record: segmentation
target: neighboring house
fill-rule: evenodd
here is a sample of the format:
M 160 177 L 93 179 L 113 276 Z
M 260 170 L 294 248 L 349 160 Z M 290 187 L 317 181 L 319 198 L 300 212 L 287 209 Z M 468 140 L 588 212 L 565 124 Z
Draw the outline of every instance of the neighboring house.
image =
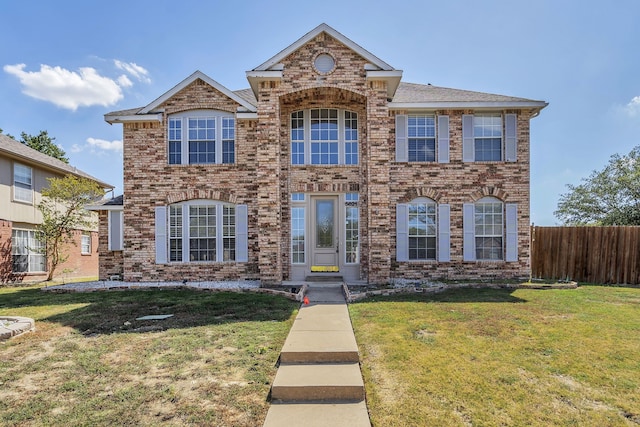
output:
M 91 179 L 107 190 L 113 187 L 59 160 L 44 154 L 0 133 L 0 282 L 33 281 L 44 280 L 47 276 L 47 265 L 45 256 L 39 253 L 37 249 L 43 245 L 36 239 L 36 226 L 42 222 L 42 215 L 37 207 L 42 199 L 41 190 L 49 185 L 47 178 L 61 178 L 68 174 Z M 57 268 L 56 275 L 68 278 L 97 276 L 98 272 L 97 230 L 98 226 L 97 220 L 94 229 L 77 230 L 74 237 L 77 245 L 68 247 L 69 259 Z
M 542 101 L 401 82 L 402 73 L 328 26 L 323 24 L 246 74 L 251 88 L 234 92 L 198 71 L 144 107 L 105 114 L 106 122 L 124 124 L 124 199 L 100 209 L 101 227 L 101 278 L 120 275 L 127 281 L 176 280 L 259 279 L 265 284 L 305 279 L 311 275 L 341 276 L 347 281 L 388 282 L 393 279 L 461 279 L 529 277 L 530 267 L 530 158 L 529 123 L 547 104 Z

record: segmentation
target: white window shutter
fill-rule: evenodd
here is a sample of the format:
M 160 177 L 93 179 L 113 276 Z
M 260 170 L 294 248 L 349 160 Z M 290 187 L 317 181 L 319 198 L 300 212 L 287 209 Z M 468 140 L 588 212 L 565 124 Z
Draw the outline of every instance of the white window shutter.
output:
M 462 115 L 463 135 L 463 162 L 473 162 L 475 159 L 474 141 L 473 128 L 473 115 Z
M 518 221 L 517 214 L 517 204 L 506 204 L 506 256 L 505 260 L 508 262 L 513 262 L 518 261 L 518 238 L 517 225 Z
M 248 209 L 247 205 L 237 205 L 235 209 L 236 221 L 236 262 L 248 262 Z
M 438 261 L 443 262 L 450 262 L 450 204 L 440 204 L 438 207 Z
M 123 250 L 123 211 L 109 211 L 108 232 L 108 251 L 119 251 Z
M 408 206 L 405 204 L 398 204 L 396 207 L 396 261 L 409 261 L 408 252 Z
M 167 264 L 167 208 L 163 206 L 155 208 L 155 240 L 156 260 L 156 264 Z
M 450 143 L 449 136 L 449 116 L 443 115 L 438 117 L 438 163 L 449 163 L 449 147 Z
M 505 160 L 508 162 L 513 162 L 517 161 L 517 114 L 505 114 Z
M 467 203 L 463 205 L 463 261 L 476 261 L 475 250 L 475 206 L 471 203 Z
M 396 162 L 408 162 L 407 132 L 407 115 L 396 115 Z

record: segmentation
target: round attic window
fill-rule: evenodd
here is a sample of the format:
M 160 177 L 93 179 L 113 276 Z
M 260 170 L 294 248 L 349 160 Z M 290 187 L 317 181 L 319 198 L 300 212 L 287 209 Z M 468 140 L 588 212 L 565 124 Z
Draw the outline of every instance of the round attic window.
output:
M 317 71 L 322 74 L 326 74 L 330 72 L 334 69 L 335 65 L 335 61 L 333 57 L 329 54 L 323 53 L 316 57 L 314 62 L 314 66 Z

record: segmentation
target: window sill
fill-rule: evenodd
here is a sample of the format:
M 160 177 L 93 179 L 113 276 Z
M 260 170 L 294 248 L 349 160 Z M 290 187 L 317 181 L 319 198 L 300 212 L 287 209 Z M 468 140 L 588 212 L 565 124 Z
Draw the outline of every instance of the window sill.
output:
M 33 201 L 25 201 L 14 199 L 11 200 L 15 203 L 18 203 L 23 205 L 32 206 L 34 205 Z

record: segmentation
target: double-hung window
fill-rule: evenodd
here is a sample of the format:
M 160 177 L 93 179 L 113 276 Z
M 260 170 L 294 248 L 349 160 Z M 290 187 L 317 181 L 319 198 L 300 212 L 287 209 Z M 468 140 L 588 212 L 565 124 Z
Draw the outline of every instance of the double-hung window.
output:
M 445 115 L 425 114 L 398 114 L 396 117 L 396 127 L 395 131 L 396 137 L 395 153 L 397 162 L 427 162 L 449 163 L 450 150 L 449 125 L 449 116 Z
M 235 119 L 231 114 L 216 111 L 202 110 L 170 115 L 168 123 L 168 164 L 213 164 L 220 163 L 227 164 L 235 162 Z
M 319 108 L 292 112 L 291 117 L 291 164 L 296 165 L 308 164 L 317 165 L 336 165 L 340 164 L 357 165 L 359 160 L 358 145 L 358 118 L 357 113 L 338 109 Z
M 33 202 L 33 191 L 32 168 L 18 163 L 14 163 L 14 200 L 22 202 L 31 203 Z
M 431 162 L 435 161 L 436 147 L 436 135 L 435 116 L 431 115 L 410 115 L 407 117 L 408 131 L 408 136 L 407 140 L 408 146 L 408 162 Z
M 499 200 L 490 198 L 485 198 L 475 203 L 475 248 L 477 260 L 503 260 L 503 204 Z
M 28 230 L 12 229 L 12 269 L 14 273 L 41 272 L 46 271 L 46 257 L 43 252 L 44 246 L 42 242 L 37 238 L 36 231 L 32 230 Z
M 431 261 L 450 262 L 450 204 L 438 204 L 432 199 L 421 197 L 407 203 L 397 204 L 396 209 L 396 261 Z
M 517 114 L 486 113 L 470 115 L 463 115 L 462 119 L 463 129 L 463 162 L 489 162 L 502 161 L 513 162 L 517 161 Z
M 503 260 L 509 262 L 518 261 L 518 208 L 516 203 L 505 203 L 494 197 L 485 197 L 473 203 L 464 203 L 463 208 L 463 226 L 464 242 L 463 257 L 464 261 L 498 261 Z
M 89 233 L 83 233 L 81 236 L 81 254 L 86 255 L 92 254 L 91 253 L 91 234 Z
M 168 226 L 169 262 L 236 261 L 236 209 L 234 205 L 202 200 L 169 205 Z

